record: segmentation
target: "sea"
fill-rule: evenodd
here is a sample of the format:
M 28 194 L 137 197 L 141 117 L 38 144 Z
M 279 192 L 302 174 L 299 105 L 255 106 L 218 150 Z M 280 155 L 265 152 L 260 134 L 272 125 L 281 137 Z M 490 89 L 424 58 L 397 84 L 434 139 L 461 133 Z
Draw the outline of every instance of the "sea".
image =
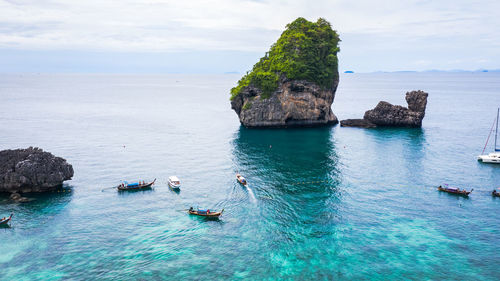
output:
M 422 128 L 387 128 L 365 129 L 335 126 L 315 128 L 271 129 L 247 129 L 241 126 L 235 112 L 230 109 L 229 92 L 241 76 L 236 74 L 214 75 L 167 74 L 163 75 L 73 74 L 0 74 L 0 149 L 39 147 L 67 160 L 74 167 L 74 177 L 57 192 L 25 195 L 35 200 L 25 204 L 9 202 L 8 195 L 0 195 L 0 216 L 14 215 L 11 228 L 0 228 L 0 280 L 500 280 L 500 198 L 491 197 L 491 191 L 500 187 L 500 165 L 479 163 L 476 158 L 483 150 L 500 104 L 500 73 L 342 73 L 332 109 L 339 119 L 358 118 L 382 100 L 406 106 L 405 92 L 422 89 L 430 94 Z M 135 192 L 118 192 L 113 187 L 124 181 L 155 180 L 154 189 Z M 224 211 L 220 219 L 215 221 L 187 214 L 188 207 Z M 467 198 L 441 192 L 435 188 L 444 184 L 474 191 Z M 171 191 L 166 182 L 171 175 L 179 176 L 182 185 L 179 192 Z M 236 172 L 245 176 L 249 184 L 246 188 L 236 181 Z M 493 152 L 493 133 L 484 153 Z

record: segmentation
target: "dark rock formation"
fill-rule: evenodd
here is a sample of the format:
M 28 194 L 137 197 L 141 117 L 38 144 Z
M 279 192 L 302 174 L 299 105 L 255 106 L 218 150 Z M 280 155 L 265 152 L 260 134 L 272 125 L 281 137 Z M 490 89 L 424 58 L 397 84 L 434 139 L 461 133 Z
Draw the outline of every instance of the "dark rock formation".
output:
M 338 83 L 338 78 L 335 82 L 333 87 L 329 89 L 324 89 L 312 82 L 297 80 L 289 80 L 281 78 L 279 82 L 278 89 L 268 98 L 263 98 L 261 90 L 258 88 L 250 86 L 246 87 L 242 92 L 231 101 L 231 107 L 238 114 L 241 124 L 247 127 L 283 127 L 306 126 L 313 126 L 331 124 L 337 124 L 338 120 L 331 109 Z
M 67 163 L 65 159 L 53 155 L 38 148 L 30 147 L 26 149 L 6 150 L 0 151 L 0 192 L 20 193 L 31 192 L 39 192 L 50 191 L 56 189 L 62 185 L 63 181 L 71 179 L 74 173 L 71 165 Z M 18 199 L 20 198 L 15 195 L 12 195 Z
M 374 109 L 366 111 L 363 119 L 350 119 L 341 121 L 341 126 L 352 126 L 370 128 L 378 126 L 401 127 L 421 127 L 423 118 L 424 118 L 427 101 L 428 93 L 419 90 L 419 91 L 406 92 L 406 100 L 408 104 L 408 108 L 397 105 L 393 105 L 382 100 Z
M 348 119 L 340 121 L 341 126 L 344 127 L 352 127 L 371 128 L 375 128 L 376 126 L 376 125 L 364 119 Z
M 379 126 L 415 127 L 421 127 L 423 117 L 424 119 L 428 94 L 422 91 L 406 92 L 406 100 L 408 104 L 408 108 L 397 105 L 393 105 L 387 102 L 382 101 L 372 110 L 365 112 L 364 119 L 365 119 Z

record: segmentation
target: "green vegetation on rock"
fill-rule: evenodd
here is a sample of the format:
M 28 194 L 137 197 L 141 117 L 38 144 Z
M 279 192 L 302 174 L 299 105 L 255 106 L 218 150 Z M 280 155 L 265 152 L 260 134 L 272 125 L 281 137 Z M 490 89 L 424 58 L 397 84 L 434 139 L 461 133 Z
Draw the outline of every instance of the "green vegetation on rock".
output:
M 231 100 L 238 96 L 244 88 L 251 85 L 262 90 L 261 98 L 268 98 L 277 89 L 279 80 L 281 76 L 295 80 L 304 80 L 313 82 L 324 88 L 331 88 L 338 77 L 338 63 L 337 52 L 339 52 L 338 42 L 340 41 L 338 34 L 331 27 L 330 23 L 321 17 L 314 23 L 302 18 L 298 18 L 286 26 L 286 30 L 281 35 L 277 42 L 271 46 L 270 51 L 255 64 L 251 72 L 249 72 L 238 81 L 238 85 L 231 89 Z
M 242 108 L 242 110 L 246 110 L 251 109 L 252 105 L 252 102 L 250 101 L 248 102 L 246 102 Z

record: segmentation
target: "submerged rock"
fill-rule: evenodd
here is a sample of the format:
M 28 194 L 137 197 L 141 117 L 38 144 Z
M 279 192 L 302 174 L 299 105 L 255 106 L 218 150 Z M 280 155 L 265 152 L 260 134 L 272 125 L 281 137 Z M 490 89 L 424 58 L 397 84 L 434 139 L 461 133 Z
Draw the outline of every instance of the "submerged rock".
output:
M 9 198 L 11 200 L 18 203 L 26 203 L 31 201 L 34 200 L 26 197 L 23 197 L 18 193 L 12 193 Z
M 419 91 L 406 92 L 406 100 L 408 104 L 408 108 L 398 105 L 393 105 L 384 101 L 379 102 L 377 106 L 374 109 L 366 111 L 363 119 L 350 119 L 341 121 L 341 126 L 345 126 L 369 128 L 380 126 L 397 127 L 421 127 L 423 118 L 424 118 L 427 101 L 428 93 L 419 90 Z
M 39 148 L 30 147 L 26 149 L 6 150 L 0 151 L 0 192 L 20 193 L 31 192 L 41 192 L 54 190 L 60 187 L 65 180 L 70 180 L 74 173 L 72 166 L 66 162 L 66 160 L 60 157 L 55 157 L 54 155 Z M 15 194 L 13 196 L 19 199 Z

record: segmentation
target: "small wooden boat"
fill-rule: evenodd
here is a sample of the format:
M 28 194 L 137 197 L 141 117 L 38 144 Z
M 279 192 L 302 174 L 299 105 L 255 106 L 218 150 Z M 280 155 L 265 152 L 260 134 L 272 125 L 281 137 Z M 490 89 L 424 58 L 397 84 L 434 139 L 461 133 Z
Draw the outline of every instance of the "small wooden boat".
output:
M 132 183 L 124 182 L 116 187 L 119 191 L 125 191 L 138 190 L 151 188 L 151 186 L 155 183 L 156 179 L 155 179 L 151 182 L 147 183 L 143 181 Z
M 236 178 L 239 183 L 246 186 L 247 184 L 247 182 L 245 178 L 239 174 L 236 174 Z
M 495 190 L 492 191 L 492 196 L 495 197 L 500 197 L 500 192 L 498 192 Z
M 7 224 L 11 221 L 13 214 L 12 214 L 7 218 L 5 218 L 5 217 L 1 219 L 0 220 L 0 226 L 4 226 L 9 225 Z
M 453 194 L 464 196 L 468 197 L 468 196 L 473 190 L 472 188 L 471 191 L 463 190 L 460 189 L 455 187 L 450 187 L 447 185 L 443 186 L 445 187 L 440 186 L 439 185 L 438 190 L 441 191 Z
M 174 176 L 170 176 L 168 180 L 168 184 L 171 189 L 175 190 L 179 190 L 181 185 L 179 180 L 178 177 Z
M 214 212 L 209 210 L 210 209 L 204 210 L 199 210 L 201 209 L 194 210 L 192 206 L 188 211 L 189 214 L 194 215 L 200 216 L 208 218 L 219 218 L 222 214 L 224 210 L 223 208 L 222 211 L 218 212 Z

